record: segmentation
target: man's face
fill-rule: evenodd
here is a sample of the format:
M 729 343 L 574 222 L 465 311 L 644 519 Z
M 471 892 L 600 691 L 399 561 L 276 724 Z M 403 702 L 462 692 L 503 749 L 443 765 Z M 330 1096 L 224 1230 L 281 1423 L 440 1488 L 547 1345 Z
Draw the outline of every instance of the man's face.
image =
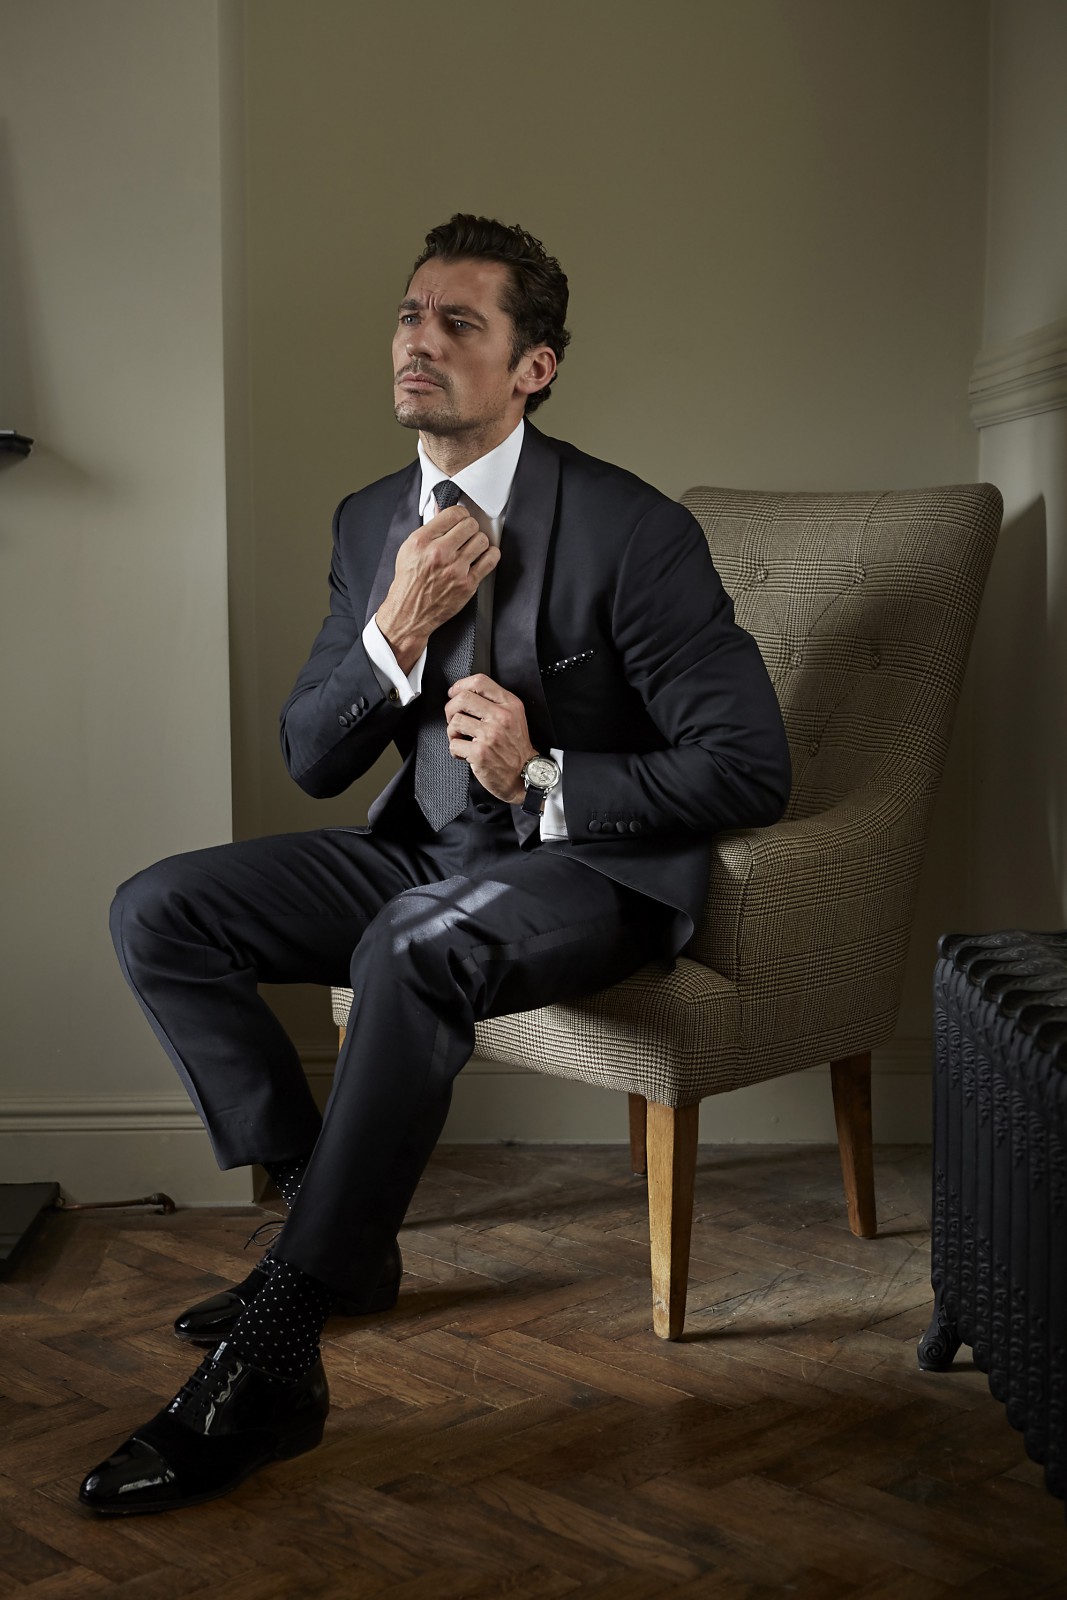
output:
M 415 272 L 399 310 L 397 330 L 392 343 L 395 417 L 403 425 L 433 435 L 510 431 L 521 417 L 529 389 L 521 386 L 525 362 L 511 368 L 513 324 L 500 299 L 508 284 L 509 269 L 502 263 L 475 259 L 446 260 L 432 257 Z

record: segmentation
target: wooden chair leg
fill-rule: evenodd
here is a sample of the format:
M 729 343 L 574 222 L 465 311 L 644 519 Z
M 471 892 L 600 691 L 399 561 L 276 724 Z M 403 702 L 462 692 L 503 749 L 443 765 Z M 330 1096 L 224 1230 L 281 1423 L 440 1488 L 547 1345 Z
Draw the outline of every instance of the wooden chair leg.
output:
M 871 1107 L 871 1054 L 867 1052 L 831 1063 L 832 1090 L 842 1172 L 850 1227 L 853 1234 L 859 1237 L 874 1237 L 877 1232 L 876 1207 L 874 1186 Z
M 634 1176 L 644 1176 L 647 1172 L 646 1131 L 647 1125 L 647 1102 L 644 1097 L 634 1093 L 629 1093 L 628 1098 L 631 1169 Z
M 699 1111 L 699 1104 L 677 1109 L 649 1101 L 647 1109 L 648 1191 L 654 1331 L 659 1337 L 674 1340 L 681 1336 L 685 1314 L 692 1222 Z

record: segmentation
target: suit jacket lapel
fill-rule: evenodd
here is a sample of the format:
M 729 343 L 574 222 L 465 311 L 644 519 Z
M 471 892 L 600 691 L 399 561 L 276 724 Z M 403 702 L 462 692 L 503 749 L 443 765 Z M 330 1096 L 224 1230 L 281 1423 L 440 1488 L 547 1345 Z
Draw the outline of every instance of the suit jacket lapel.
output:
M 385 597 L 394 576 L 397 552 L 404 539 L 420 524 L 419 505 L 422 476 L 417 459 L 408 469 L 402 483 L 396 506 L 384 543 L 369 598 L 365 618 L 365 623 L 376 613 Z
M 527 422 L 520 459 L 505 516 L 500 562 L 496 570 L 493 601 L 492 676 L 523 701 L 532 743 L 543 752 L 556 743 L 540 672 L 537 650 L 537 626 L 547 561 L 555 526 L 560 460 L 541 434 Z

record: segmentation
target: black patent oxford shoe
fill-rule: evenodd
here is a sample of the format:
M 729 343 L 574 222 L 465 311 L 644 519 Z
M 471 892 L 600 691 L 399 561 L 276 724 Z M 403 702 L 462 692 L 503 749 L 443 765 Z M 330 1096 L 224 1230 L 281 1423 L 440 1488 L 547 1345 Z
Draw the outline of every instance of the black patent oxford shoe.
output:
M 243 1282 L 198 1303 L 181 1314 L 173 1324 L 176 1337 L 188 1342 L 213 1345 L 229 1337 L 238 1318 L 270 1278 L 257 1265 Z M 338 1297 L 335 1306 L 336 1313 L 343 1316 L 363 1316 L 391 1309 L 397 1302 L 403 1269 L 401 1254 L 398 1244 L 394 1239 L 376 1285 L 358 1295 Z
M 264 1464 L 306 1453 L 320 1443 L 329 1406 L 329 1393 L 321 1358 L 302 1379 L 291 1382 L 276 1379 L 250 1365 L 225 1341 L 206 1358 L 168 1406 L 137 1431 L 107 1460 L 95 1467 L 80 1486 L 80 1503 L 98 1512 L 113 1515 L 159 1512 L 197 1504 L 226 1494 Z

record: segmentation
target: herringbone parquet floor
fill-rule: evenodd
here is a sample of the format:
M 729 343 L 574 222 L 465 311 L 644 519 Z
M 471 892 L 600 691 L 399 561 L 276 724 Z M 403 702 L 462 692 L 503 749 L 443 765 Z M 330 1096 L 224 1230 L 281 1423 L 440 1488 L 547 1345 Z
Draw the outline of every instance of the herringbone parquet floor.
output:
M 104 1521 L 80 1510 L 74 1498 L 81 1475 L 174 1392 L 196 1362 L 168 1331 L 174 1312 L 243 1272 L 242 1242 L 261 1214 L 250 1210 L 55 1215 L 0 1296 L 0 1596 L 245 1599 L 384 1596 L 392 1600 L 655 1600 L 771 1600 L 1065 1600 L 1067 1543 L 1063 1514 L 964 1350 L 950 1375 L 920 1374 L 913 1348 L 929 1317 L 927 1151 L 882 1151 L 877 1165 L 881 1237 L 861 1242 L 848 1234 L 834 1150 L 778 1147 L 701 1149 L 686 1339 L 675 1345 L 655 1340 L 650 1328 L 643 1182 L 630 1177 L 622 1148 L 446 1148 L 433 1159 L 402 1237 L 407 1274 L 397 1310 L 374 1319 L 329 1324 L 326 1359 L 334 1407 L 321 1449 L 258 1474 L 228 1499 L 172 1515 Z

